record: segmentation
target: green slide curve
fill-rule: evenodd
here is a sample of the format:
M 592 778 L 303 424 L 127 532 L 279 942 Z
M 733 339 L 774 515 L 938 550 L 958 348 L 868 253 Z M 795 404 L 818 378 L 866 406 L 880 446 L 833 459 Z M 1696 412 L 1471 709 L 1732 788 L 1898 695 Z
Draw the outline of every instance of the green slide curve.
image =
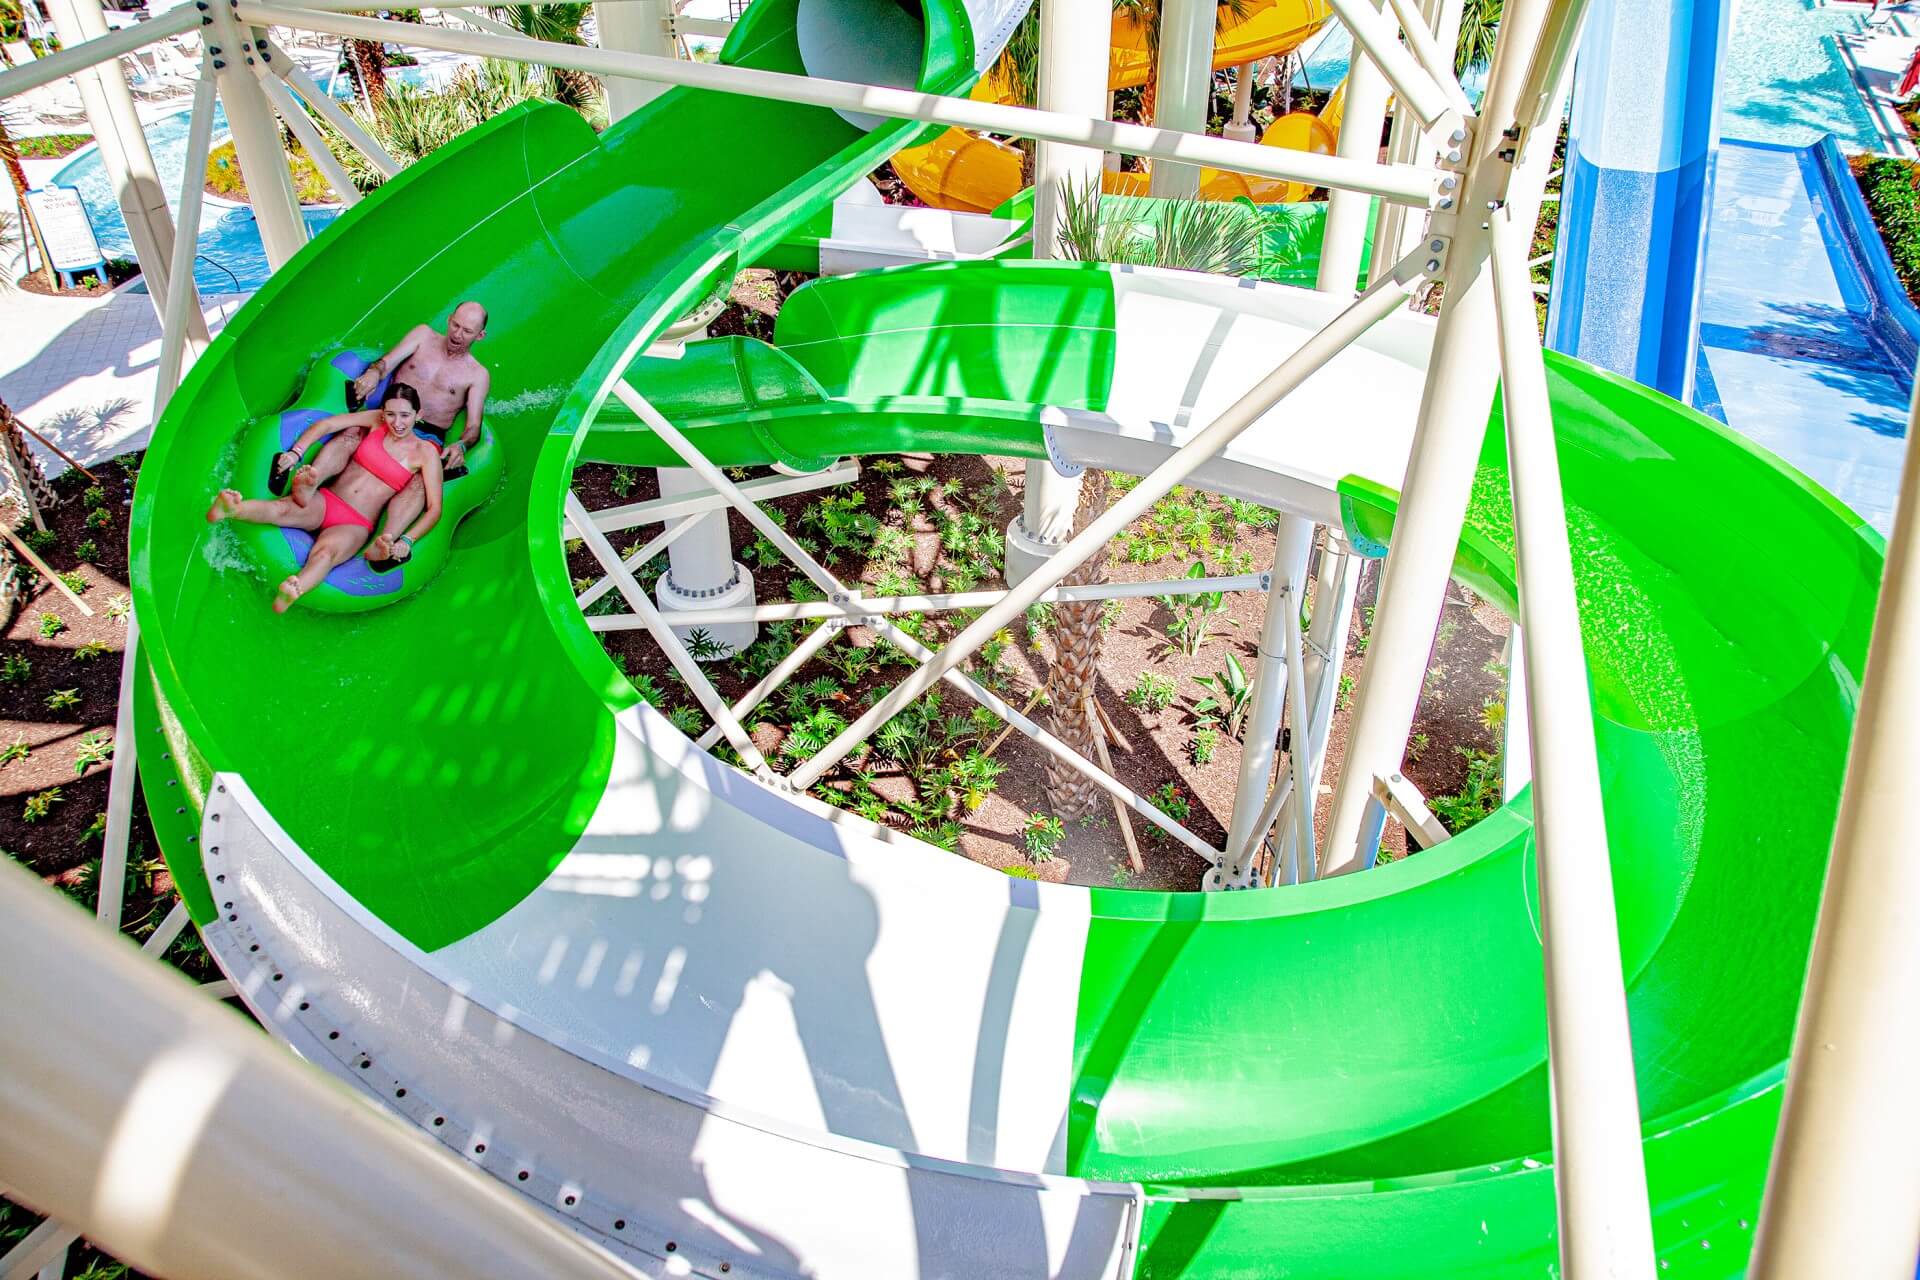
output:
M 579 458 L 665 463 L 667 453 L 605 403 L 612 378 L 627 373 L 721 463 L 793 463 L 895 448 L 1040 454 L 1040 406 L 1100 409 L 1113 374 L 1112 309 L 1090 268 L 911 269 L 810 285 L 783 310 L 775 348 L 740 340 L 696 345 L 680 363 L 634 359 L 652 334 L 917 131 L 906 124 L 863 134 L 828 112 L 676 90 L 596 140 L 573 114 L 550 106 L 516 108 L 397 178 L 282 269 L 197 365 L 157 431 L 136 495 L 133 576 L 151 683 L 137 705 L 149 795 L 180 795 L 158 819 L 165 850 L 198 921 L 215 913 L 189 825 L 213 770 L 242 772 L 291 837 L 368 910 L 423 949 L 448 945 L 496 919 L 539 884 L 584 828 L 611 766 L 609 711 L 635 698 L 576 614 L 559 544 L 560 497 Z M 1554 1252 L 1542 999 L 1526 796 L 1443 848 L 1369 874 L 1273 894 L 1171 895 L 1094 890 L 1076 1026 L 1067 1172 L 1147 1184 L 1138 1274 L 1361 1276 L 1546 1274 Z M 1577 559 L 1660 1244 L 1671 1275 L 1739 1273 L 1771 1139 L 1879 570 L 1880 545 L 1856 518 L 1785 468 L 1689 410 L 1567 360 L 1549 369 Z M 472 295 L 492 307 L 490 423 L 507 455 L 503 489 L 458 530 L 446 572 L 410 600 L 363 615 L 267 614 L 270 587 L 202 517 L 240 424 L 282 410 L 315 354 L 348 342 L 375 342 Z M 1512 561 L 1497 410 L 1458 570 L 1510 608 Z M 728 61 L 798 71 L 791 5 L 759 0 L 728 45 Z M 962 87 L 971 64 L 953 14 L 930 9 L 928 88 Z M 1388 542 L 1394 495 L 1358 481 L 1344 486 L 1350 533 Z M 733 138 L 724 172 L 674 139 Z

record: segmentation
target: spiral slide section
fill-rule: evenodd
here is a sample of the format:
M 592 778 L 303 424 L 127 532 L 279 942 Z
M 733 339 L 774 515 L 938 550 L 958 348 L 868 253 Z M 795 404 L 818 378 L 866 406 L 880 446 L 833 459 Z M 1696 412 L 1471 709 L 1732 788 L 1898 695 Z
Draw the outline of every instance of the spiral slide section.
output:
M 137 692 L 142 769 L 165 851 L 209 945 L 263 1023 L 302 1055 L 647 1273 L 753 1276 L 1540 1276 L 1555 1257 L 1541 962 L 1527 795 L 1438 849 L 1367 874 L 1266 893 L 1165 895 L 1018 882 L 723 767 L 636 700 L 575 607 L 561 544 L 561 503 L 578 460 L 669 461 L 608 394 L 625 377 L 722 463 L 789 463 L 900 448 L 1063 456 L 1138 473 L 1151 468 L 1326 319 L 1336 300 L 1279 286 L 1077 264 L 992 263 L 903 268 L 814 283 L 787 302 L 773 344 L 714 339 L 671 361 L 642 356 L 654 335 L 915 131 L 798 107 L 675 90 L 597 139 L 564 108 L 521 107 L 400 175 L 283 268 L 197 365 L 158 430 L 135 496 L 135 577 L 148 677 Z M 1873 605 L 1881 545 L 1843 506 L 1708 419 L 1633 385 L 1559 358 L 1550 368 L 1593 687 L 1659 1243 L 1673 1275 L 1739 1274 L 1765 1170 Z M 357 615 L 269 614 L 270 586 L 203 516 L 240 424 L 282 409 L 317 351 L 382 337 L 471 296 L 490 304 L 491 425 L 508 457 L 502 491 L 458 530 L 445 573 L 408 600 Z M 1432 327 L 1406 313 L 1380 325 L 1203 470 L 1200 483 L 1331 523 L 1374 551 L 1388 542 Z M 963 90 L 1015 13 L 886 4 L 860 21 L 916 20 L 920 85 Z M 1511 543 L 1497 408 L 1457 572 L 1511 607 Z M 757 0 L 727 46 L 728 61 L 830 75 L 807 3 Z M 754 150 L 722 173 L 688 152 L 718 129 Z

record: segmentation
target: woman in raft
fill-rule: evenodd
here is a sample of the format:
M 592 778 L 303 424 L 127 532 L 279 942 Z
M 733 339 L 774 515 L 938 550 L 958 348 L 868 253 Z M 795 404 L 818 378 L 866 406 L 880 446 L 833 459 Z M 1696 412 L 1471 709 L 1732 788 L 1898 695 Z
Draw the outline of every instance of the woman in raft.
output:
M 413 387 L 397 382 L 388 388 L 382 408 L 328 416 L 308 426 L 291 445 L 291 451 L 301 455 L 320 439 L 336 431 L 358 427 L 369 428 L 346 468 L 325 488 L 320 487 L 310 465 L 294 474 L 287 498 L 251 501 L 232 488 L 220 491 L 207 515 L 209 523 L 232 518 L 314 532 L 313 544 L 303 568 L 281 584 L 272 608 L 282 613 L 365 545 L 370 561 L 391 560 L 403 541 L 411 554 L 411 544 L 436 524 L 442 512 L 442 472 L 439 447 L 415 434 L 420 397 Z M 367 543 L 376 519 L 396 495 L 406 488 L 415 472 L 421 475 L 426 491 L 426 505 L 420 516 L 401 534 L 388 529 Z

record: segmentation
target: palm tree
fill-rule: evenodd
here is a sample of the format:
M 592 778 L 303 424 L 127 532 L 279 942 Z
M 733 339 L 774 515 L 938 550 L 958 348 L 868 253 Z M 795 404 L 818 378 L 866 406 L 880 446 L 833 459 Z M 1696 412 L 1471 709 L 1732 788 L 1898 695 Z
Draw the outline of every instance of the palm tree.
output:
M 531 38 L 564 44 L 585 45 L 582 26 L 592 7 L 587 2 L 539 5 L 508 5 L 495 10 L 514 29 Z M 598 80 L 590 74 L 566 68 L 545 67 L 553 99 L 586 114 L 603 94 Z
M 0 0 L 0 63 L 12 66 L 13 60 L 5 46 L 8 41 L 25 38 L 25 17 L 20 0 Z
M 1502 0 L 1464 0 L 1455 60 L 1455 75 L 1464 74 L 1469 68 L 1490 62 L 1502 12 Z
M 16 146 L 7 128 L 5 116 L 0 113 L 0 163 L 4 165 L 20 206 L 25 207 L 26 194 L 29 186 Z M 41 272 L 49 289 L 55 288 L 56 284 L 49 257 L 42 242 L 40 255 Z M 38 229 L 29 217 L 28 225 L 35 239 L 39 240 Z
M 386 95 L 384 46 L 381 42 L 361 39 L 350 39 L 345 43 L 350 73 L 360 89 L 364 105 L 376 110 Z M 378 16 L 370 13 L 361 16 Z

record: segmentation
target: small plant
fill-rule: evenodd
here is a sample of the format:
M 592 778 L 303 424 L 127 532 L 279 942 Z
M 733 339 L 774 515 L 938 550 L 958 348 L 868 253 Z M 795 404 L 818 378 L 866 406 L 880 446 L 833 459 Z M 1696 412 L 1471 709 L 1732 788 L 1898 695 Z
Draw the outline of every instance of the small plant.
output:
M 1436 653 L 1442 652 L 1450 646 L 1459 629 L 1459 621 L 1455 618 L 1449 617 L 1442 620 L 1438 626 L 1434 648 Z
M 1336 703 L 1337 709 L 1342 711 L 1351 709 L 1354 700 L 1355 678 L 1350 674 L 1343 673 L 1339 682 Z
M 1030 813 L 1022 832 L 1023 839 L 1028 856 L 1036 863 L 1050 861 L 1065 839 L 1066 834 L 1063 823 L 1055 816 L 1038 812 Z
M 102 507 L 106 504 L 107 496 L 104 489 L 97 485 L 91 485 L 82 494 L 83 505 L 90 510 Z
M 98 562 L 100 551 L 97 542 L 91 538 L 86 538 L 75 546 L 75 554 L 78 559 L 87 562 Z
M 616 496 L 624 499 L 630 495 L 638 482 L 638 469 L 626 466 L 615 466 L 608 486 Z
M 673 707 L 667 714 L 668 721 L 677 729 L 690 737 L 696 736 L 703 729 L 704 719 L 701 713 L 693 707 L 682 704 Z
M 969 811 L 977 810 L 996 788 L 999 777 L 1005 772 L 1006 767 L 975 748 L 967 752 L 941 772 L 945 776 L 935 775 L 938 781 L 959 793 L 962 802 Z
M 1502 774 L 1500 756 L 1487 751 L 1457 746 L 1454 750 L 1468 762 L 1467 778 L 1458 792 L 1429 800 L 1430 809 L 1448 829 L 1456 834 L 1491 814 L 1501 804 Z
M 1191 815 L 1191 801 L 1176 783 L 1168 782 L 1147 796 L 1147 800 L 1173 820 L 1184 825 Z M 1156 824 L 1149 824 L 1146 828 L 1147 838 L 1156 842 L 1168 838 L 1169 833 Z
M 1154 598 L 1174 615 L 1166 627 L 1170 648 L 1190 657 L 1197 655 L 1216 620 L 1225 610 L 1225 592 L 1211 591 L 1182 597 L 1159 596 Z M 1205 562 L 1195 561 L 1184 576 L 1192 581 L 1206 576 Z
M 1193 763 L 1197 765 L 1207 765 L 1214 757 L 1219 739 L 1219 730 L 1213 724 L 1202 724 L 1195 727 L 1189 746 L 1190 755 Z
M 1355 645 L 1356 652 L 1364 654 L 1367 650 L 1370 643 L 1371 633 L 1373 629 L 1376 606 L 1367 604 L 1362 611 L 1363 618 L 1361 632 Z
M 25 760 L 31 755 L 31 749 L 25 742 L 23 737 L 17 735 L 13 742 L 0 750 L 0 768 L 19 760 Z
M 641 700 L 657 708 L 665 704 L 665 693 L 651 674 L 642 674 L 630 677 L 630 682 Z
M 1165 710 L 1172 702 L 1176 689 L 1174 679 L 1151 672 L 1142 672 L 1137 678 L 1134 687 L 1123 696 L 1126 702 L 1137 709 L 1155 713 Z
M 32 663 L 26 656 L 17 654 L 10 654 L 0 657 L 0 682 L 12 684 L 23 684 L 31 677 Z
M 50 712 L 61 712 L 70 710 L 79 706 L 81 700 L 76 688 L 54 691 L 45 700 L 45 706 Z
M 1226 666 L 1219 672 L 1209 677 L 1195 677 L 1195 682 L 1209 690 L 1209 696 L 1196 703 L 1193 709 L 1196 716 L 1216 718 L 1230 737 L 1239 738 L 1243 729 L 1246 715 L 1251 705 L 1252 687 L 1236 655 L 1229 653 L 1226 657 Z
M 65 798 L 60 787 L 56 786 L 29 796 L 24 803 L 23 820 L 29 823 L 37 822 L 48 816 L 55 805 L 64 802 Z
M 1011 878 L 1031 881 L 1039 879 L 1037 870 L 1030 864 L 1014 864 L 1002 869 L 1004 874 Z
M 76 595 L 84 595 L 91 585 L 82 574 L 76 570 L 59 574 L 60 581 L 72 592 Z
M 105 609 L 107 617 L 112 620 L 124 623 L 131 616 L 132 608 L 132 603 L 129 596 L 125 594 L 116 594 L 108 598 Z
M 83 775 L 90 767 L 111 762 L 115 745 L 110 735 L 102 730 L 96 730 L 84 736 L 77 745 L 74 763 L 75 776 Z
M 847 727 L 847 720 L 830 706 L 816 706 L 805 716 L 795 720 L 789 727 L 781 743 L 781 755 L 796 760 L 809 759 L 821 750 Z
M 1430 736 L 1424 732 L 1414 733 L 1411 739 L 1406 752 L 1406 760 L 1413 763 L 1418 763 L 1429 748 L 1430 742 Z
M 51 530 L 33 529 L 24 533 L 23 541 L 33 551 L 44 556 L 58 546 L 58 535 Z
M 844 644 L 831 647 L 821 654 L 822 661 L 837 673 L 846 684 L 855 685 L 878 664 L 878 654 L 874 649 L 857 647 L 849 642 Z
M 94 641 L 84 644 L 73 650 L 71 654 L 72 660 L 82 662 L 90 662 L 105 654 L 112 652 L 111 648 L 103 642 Z
M 698 661 L 704 662 L 730 656 L 733 650 L 730 646 L 716 640 L 706 628 L 693 628 L 684 639 L 684 644 L 689 656 Z
M 44 639 L 52 640 L 67 629 L 67 625 L 58 614 L 50 612 L 43 612 L 40 616 L 38 627 L 39 635 Z
M 97 812 L 91 824 L 77 839 L 75 843 L 83 845 L 94 840 L 103 840 L 105 836 L 107 827 L 107 814 L 103 812 Z
M 92 510 L 85 516 L 83 523 L 87 528 L 102 530 L 112 527 L 113 517 L 111 510 L 103 506 Z
M 1422 692 L 1426 695 L 1432 695 L 1437 694 L 1444 684 L 1449 674 L 1449 669 L 1444 663 L 1436 662 L 1429 668 L 1423 681 Z
M 1507 704 L 1503 698 L 1495 697 L 1484 698 L 1479 714 L 1480 721 L 1487 732 L 1497 738 L 1501 735 L 1505 727 L 1507 718 Z

